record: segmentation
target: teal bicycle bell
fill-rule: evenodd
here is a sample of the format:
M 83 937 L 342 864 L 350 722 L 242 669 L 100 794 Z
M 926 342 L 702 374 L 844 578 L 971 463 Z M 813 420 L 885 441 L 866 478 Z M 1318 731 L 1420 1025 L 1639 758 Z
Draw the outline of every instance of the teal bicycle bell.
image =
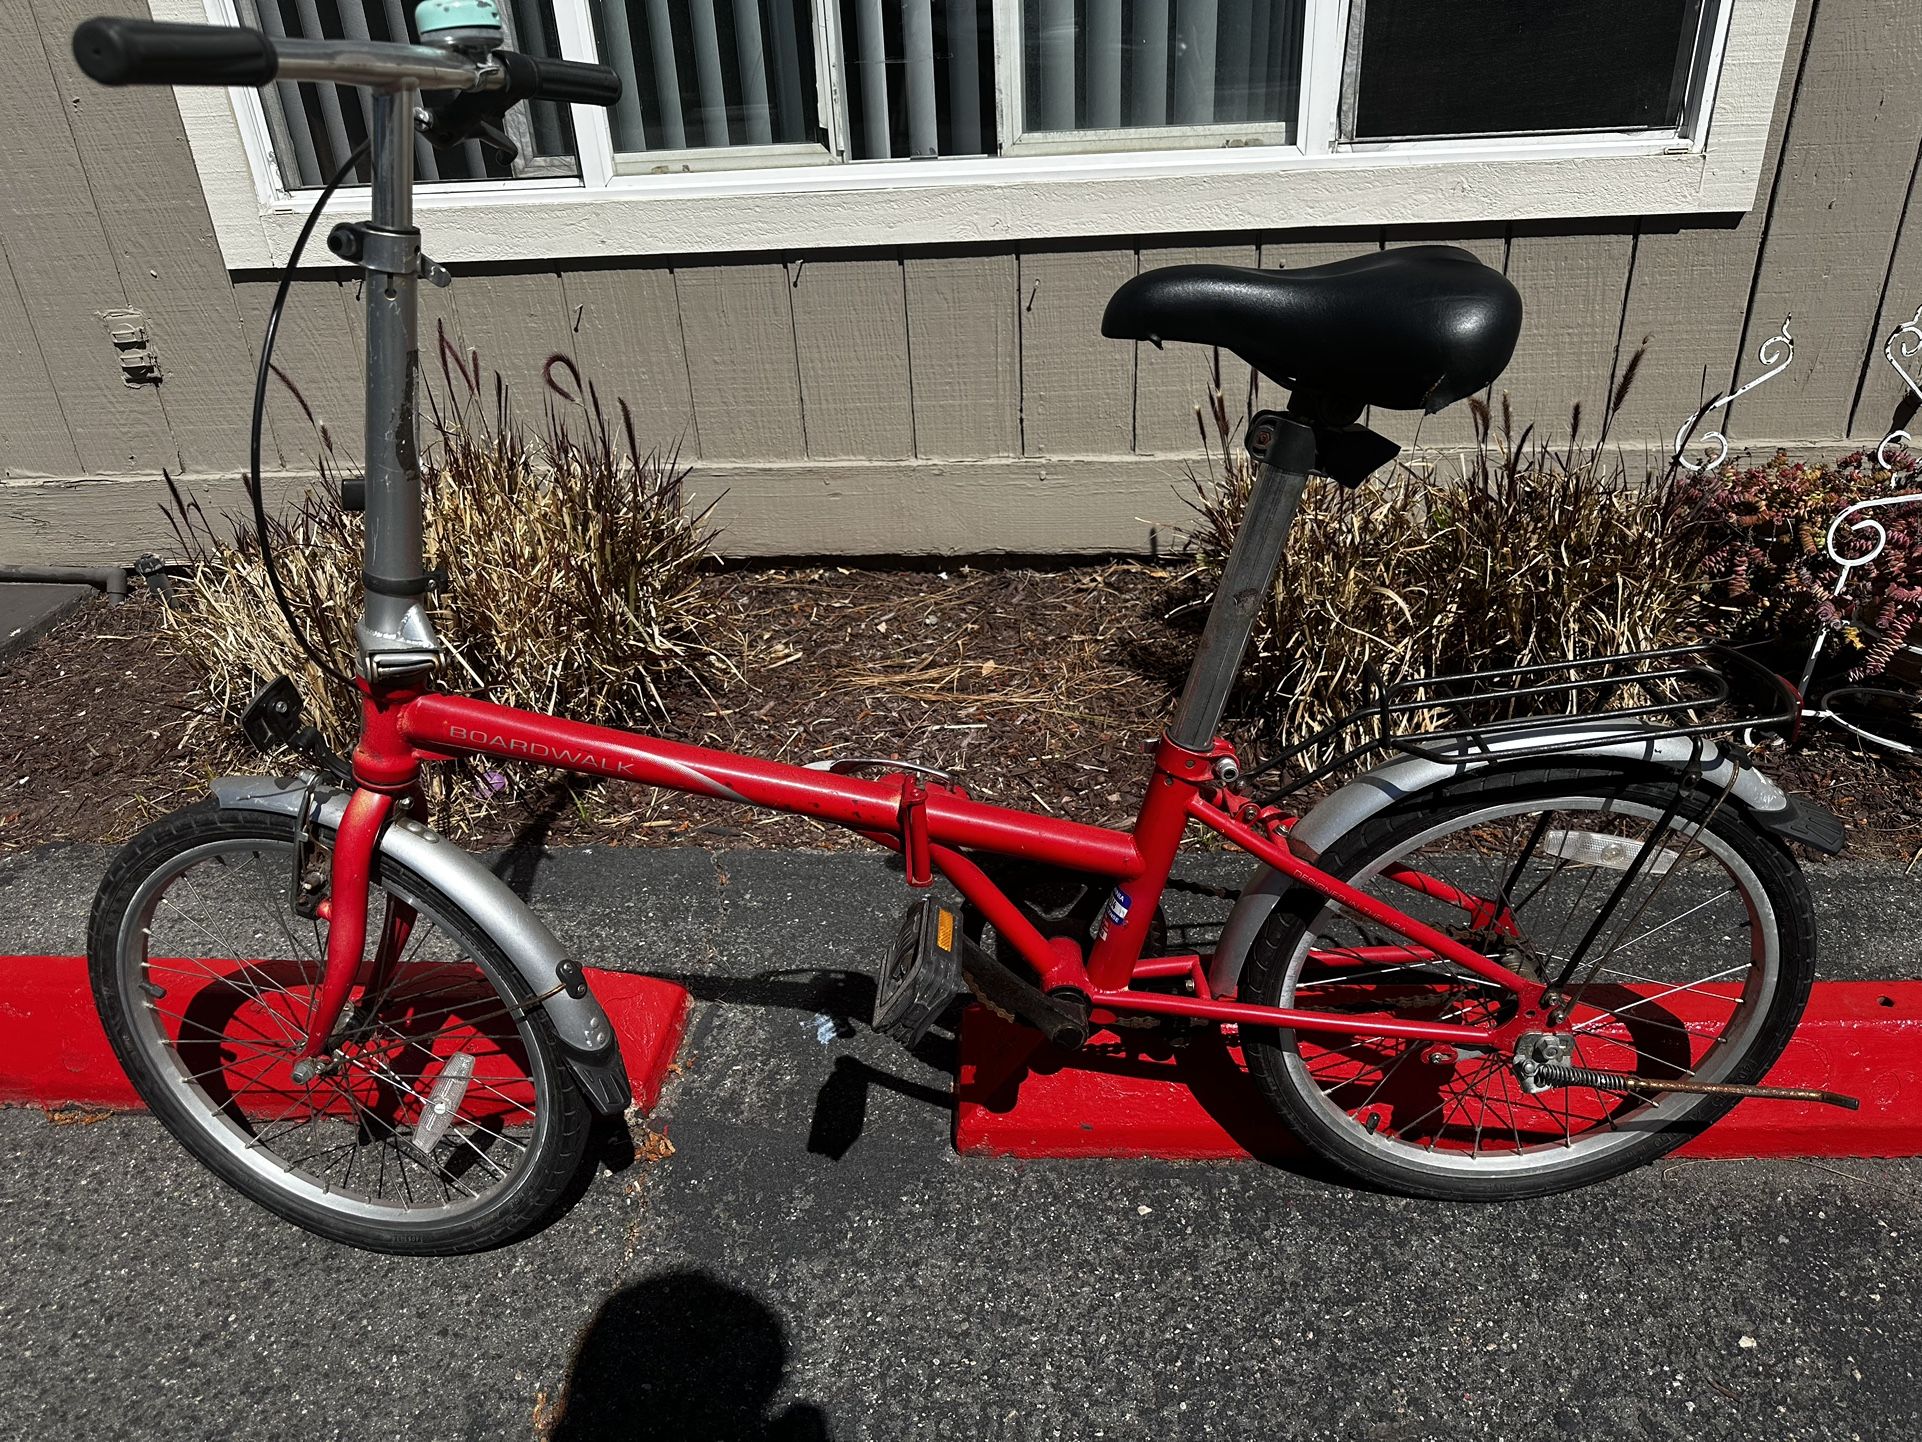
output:
M 422 0 L 415 8 L 415 23 L 421 42 L 464 51 L 492 51 L 505 42 L 501 15 L 496 0 Z

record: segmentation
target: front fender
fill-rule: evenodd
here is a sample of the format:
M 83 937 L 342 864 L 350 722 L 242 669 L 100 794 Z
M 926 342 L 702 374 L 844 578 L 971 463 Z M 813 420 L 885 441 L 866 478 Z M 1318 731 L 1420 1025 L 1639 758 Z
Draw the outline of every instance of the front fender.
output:
M 609 1115 L 622 1112 L 631 1100 L 631 1090 L 612 1024 L 575 972 L 572 979 L 560 970 L 569 957 L 559 941 L 526 904 L 479 860 L 418 821 L 404 817 L 383 828 L 379 851 L 416 873 L 456 905 L 500 948 L 531 993 L 539 998 L 560 1042 L 565 1058 L 596 1111 Z M 215 780 L 211 789 L 221 808 L 286 817 L 291 827 L 299 812 L 309 778 L 303 775 L 288 777 L 229 776 Z M 315 820 L 324 834 L 337 828 L 348 794 L 330 788 L 320 791 Z M 570 978 L 582 994 L 574 997 L 565 990 Z
M 1742 806 L 1757 824 L 1779 836 L 1834 855 L 1842 851 L 1846 834 L 1828 811 L 1784 791 L 1760 771 L 1741 766 L 1724 748 L 1712 741 L 1700 742 L 1699 763 L 1694 738 L 1633 734 L 1648 729 L 1629 723 L 1586 720 L 1531 727 L 1457 745 L 1444 760 L 1402 755 L 1350 781 L 1315 806 L 1288 832 L 1290 850 L 1312 862 L 1337 840 L 1387 808 L 1450 781 L 1496 767 L 1597 761 L 1627 769 L 1653 766 L 1679 772 L 1698 765 L 1703 785 L 1712 790 L 1730 789 L 1730 800 Z M 1293 882 L 1272 868 L 1261 867 L 1250 875 L 1223 929 L 1208 971 L 1209 986 L 1217 997 L 1235 990 L 1248 953 L 1280 896 Z

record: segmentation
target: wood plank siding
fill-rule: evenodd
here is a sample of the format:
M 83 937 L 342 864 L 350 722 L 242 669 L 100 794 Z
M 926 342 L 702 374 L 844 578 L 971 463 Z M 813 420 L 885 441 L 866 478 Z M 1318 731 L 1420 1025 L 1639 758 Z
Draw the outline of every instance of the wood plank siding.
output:
M 1725 419 L 1736 445 L 1873 443 L 1902 413 L 1903 388 L 1880 354 L 1883 338 L 1922 304 L 1922 33 L 1911 0 L 1801 1 L 1794 22 L 1754 209 L 1743 215 L 1434 227 L 1421 224 L 1036 242 L 460 266 L 451 290 L 422 289 L 422 374 L 437 393 L 478 365 L 486 405 L 498 370 L 523 418 L 577 403 L 568 366 L 557 396 L 544 379 L 551 357 L 568 356 L 609 416 L 626 400 L 641 444 L 676 450 L 694 467 L 690 495 L 715 499 L 726 548 L 740 554 L 1150 551 L 1176 544 L 1185 474 L 1202 452 L 1195 409 L 1207 396 L 1211 357 L 1201 348 L 1109 342 L 1098 328 L 1114 287 L 1146 268 L 1194 261 L 1293 268 L 1396 245 L 1452 242 L 1504 270 L 1523 292 L 1528 318 L 1514 363 L 1488 399 L 1508 393 L 1517 422 L 1559 438 L 1576 403 L 1590 432 L 1631 355 L 1649 344 L 1614 438 L 1660 458 L 1693 401 L 1754 374 L 1756 347 L 1792 313 L 1796 365 Z M 0 561 L 121 560 L 168 545 L 159 472 L 183 475 L 213 510 L 237 505 L 248 388 L 275 278 L 223 268 L 174 99 L 164 90 L 101 91 L 80 79 L 66 50 L 73 22 L 102 8 L 141 13 L 139 0 L 23 0 L 0 11 Z M 361 314 L 354 278 L 318 268 L 301 276 L 282 330 L 265 450 L 277 493 L 298 489 L 317 467 L 359 464 Z M 1375 413 L 1371 423 L 1404 444 L 1442 450 L 1471 443 L 1466 406 L 1436 417 Z M 160 384 L 127 384 L 105 315 L 137 311 L 161 366 Z M 1247 401 L 1247 368 L 1228 357 L 1223 384 L 1236 410 Z

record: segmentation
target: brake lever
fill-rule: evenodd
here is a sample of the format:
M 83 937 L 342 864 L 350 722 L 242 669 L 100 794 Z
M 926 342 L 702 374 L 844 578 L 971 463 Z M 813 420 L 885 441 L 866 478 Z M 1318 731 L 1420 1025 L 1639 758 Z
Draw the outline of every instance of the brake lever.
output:
M 470 140 L 478 141 L 493 150 L 503 163 L 511 165 L 519 158 L 519 148 L 503 129 L 504 114 L 517 100 L 496 91 L 453 93 L 443 101 L 423 105 L 416 113 L 416 128 L 430 144 L 440 149 L 453 149 Z
M 490 120 L 476 124 L 473 129 L 473 138 L 492 149 L 502 163 L 511 166 L 519 159 L 518 144 L 507 134 L 499 123 Z

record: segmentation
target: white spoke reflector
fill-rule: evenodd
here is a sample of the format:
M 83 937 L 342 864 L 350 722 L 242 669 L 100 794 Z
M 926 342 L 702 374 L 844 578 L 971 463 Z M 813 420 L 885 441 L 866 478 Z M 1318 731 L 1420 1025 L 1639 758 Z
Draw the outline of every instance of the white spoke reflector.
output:
M 474 1073 L 475 1059 L 471 1053 L 461 1052 L 448 1059 L 430 1089 L 414 1129 L 413 1143 L 420 1152 L 430 1153 L 459 1114 L 459 1110 Z
M 1578 864 L 1626 872 L 1646 848 L 1646 843 L 1631 837 L 1587 831 L 1551 830 L 1544 836 L 1540 852 Z M 1653 852 L 1642 865 L 1644 875 L 1664 875 L 1674 868 L 1679 859 L 1679 853 L 1662 847 Z

